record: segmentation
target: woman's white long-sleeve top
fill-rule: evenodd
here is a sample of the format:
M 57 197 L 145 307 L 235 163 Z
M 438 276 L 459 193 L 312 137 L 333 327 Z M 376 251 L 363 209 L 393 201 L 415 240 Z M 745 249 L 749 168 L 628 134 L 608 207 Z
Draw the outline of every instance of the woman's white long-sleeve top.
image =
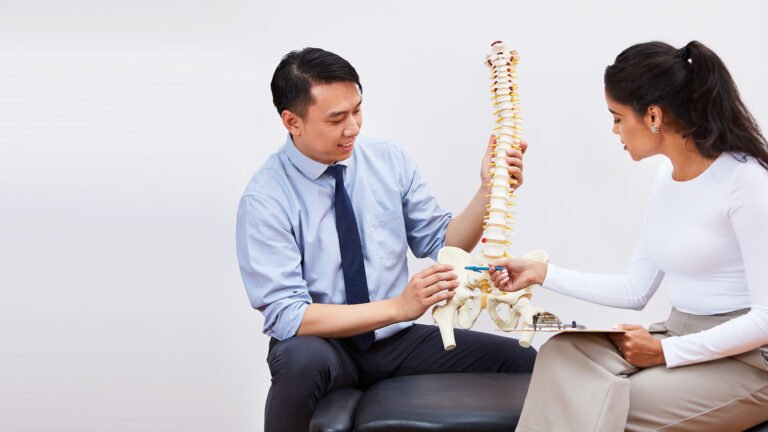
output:
M 626 273 L 613 275 L 583 273 L 550 265 L 543 286 L 557 292 L 596 303 L 621 308 L 642 309 L 665 277 L 668 296 L 672 306 L 683 312 L 699 315 L 712 315 L 750 308 L 750 312 L 708 330 L 693 334 L 663 339 L 662 343 L 668 368 L 712 360 L 745 352 L 768 343 L 768 171 L 754 159 L 725 153 L 718 157 L 708 169 L 692 180 L 681 182 L 673 180 L 671 162 L 667 159 L 661 166 L 653 184 L 650 205 L 643 230 Z

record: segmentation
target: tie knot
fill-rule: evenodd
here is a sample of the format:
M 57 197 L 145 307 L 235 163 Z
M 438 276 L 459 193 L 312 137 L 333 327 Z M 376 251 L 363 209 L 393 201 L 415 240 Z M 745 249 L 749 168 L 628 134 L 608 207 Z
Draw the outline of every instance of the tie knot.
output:
M 338 165 L 332 165 L 327 168 L 326 172 L 333 176 L 337 182 L 341 182 L 343 185 L 343 165 L 342 165 L 336 164 Z

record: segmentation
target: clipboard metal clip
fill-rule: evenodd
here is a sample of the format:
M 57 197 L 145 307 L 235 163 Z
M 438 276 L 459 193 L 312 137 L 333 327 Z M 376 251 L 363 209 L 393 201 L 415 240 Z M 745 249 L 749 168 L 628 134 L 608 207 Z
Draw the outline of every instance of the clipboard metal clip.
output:
M 575 320 L 569 324 L 565 324 L 554 314 L 547 312 L 540 312 L 533 316 L 533 331 L 548 330 L 563 330 L 568 328 L 579 329 L 585 329 L 586 327 L 582 325 L 578 325 Z

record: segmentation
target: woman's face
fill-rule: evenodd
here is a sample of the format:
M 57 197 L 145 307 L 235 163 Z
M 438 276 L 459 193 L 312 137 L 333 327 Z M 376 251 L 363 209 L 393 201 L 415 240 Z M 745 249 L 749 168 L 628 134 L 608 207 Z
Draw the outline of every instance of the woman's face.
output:
M 643 117 L 638 116 L 630 106 L 621 104 L 616 102 L 606 93 L 606 100 L 609 110 L 613 116 L 613 133 L 618 134 L 620 137 L 625 150 L 628 151 L 633 160 L 638 161 L 648 157 L 661 153 L 660 138 L 660 133 L 651 133 L 651 126 L 653 123 L 652 115 L 648 113 Z

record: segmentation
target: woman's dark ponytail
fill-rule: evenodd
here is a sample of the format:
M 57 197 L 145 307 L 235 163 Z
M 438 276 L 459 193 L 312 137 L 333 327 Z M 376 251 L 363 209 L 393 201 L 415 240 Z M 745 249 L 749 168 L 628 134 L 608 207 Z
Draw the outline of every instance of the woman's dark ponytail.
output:
M 661 42 L 652 42 L 634 45 L 620 53 L 614 64 L 606 68 L 605 83 L 608 94 L 617 102 L 631 106 L 642 117 L 650 104 L 657 104 L 673 117 L 669 124 L 678 129 L 684 137 L 692 137 L 700 153 L 705 157 L 712 158 L 723 152 L 730 152 L 738 156 L 752 156 L 768 170 L 768 144 L 757 123 L 742 101 L 734 81 L 721 59 L 711 50 L 697 41 L 692 41 L 680 50 Z

